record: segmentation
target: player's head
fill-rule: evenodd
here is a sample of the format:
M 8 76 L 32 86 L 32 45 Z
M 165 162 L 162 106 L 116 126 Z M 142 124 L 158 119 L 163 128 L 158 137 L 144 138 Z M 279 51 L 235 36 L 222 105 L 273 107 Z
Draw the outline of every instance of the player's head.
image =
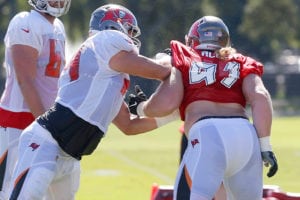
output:
M 28 0 L 28 3 L 34 8 L 38 11 L 49 14 L 50 15 L 55 17 L 59 17 L 67 13 L 70 7 L 71 1 L 72 0 Z
M 92 35 L 97 32 L 99 31 L 108 30 L 117 30 L 122 32 L 126 34 L 133 39 L 134 42 L 138 43 L 137 45 L 141 44 L 137 38 L 140 34 L 140 31 L 136 18 L 132 12 L 126 8 L 120 5 L 114 4 L 108 4 L 98 8 L 92 13 L 89 26 L 89 34 Z
M 230 46 L 230 38 L 229 31 L 225 23 L 220 18 L 213 16 L 205 16 L 201 18 L 194 22 L 186 36 L 186 45 L 191 47 L 195 49 L 216 50 L 221 48 Z

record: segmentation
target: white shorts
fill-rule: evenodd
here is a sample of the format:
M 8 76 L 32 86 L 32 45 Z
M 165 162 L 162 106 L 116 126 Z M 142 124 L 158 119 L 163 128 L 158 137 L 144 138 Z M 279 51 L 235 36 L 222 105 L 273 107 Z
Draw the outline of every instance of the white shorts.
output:
M 174 200 L 182 200 L 180 191 L 187 187 L 187 184 L 190 189 L 190 200 L 203 199 L 212 199 L 223 180 L 227 195 L 227 200 L 261 200 L 263 187 L 262 178 L 262 162 L 257 134 L 254 127 L 247 119 L 239 118 L 211 118 L 197 121 L 189 131 L 189 143 L 180 166 L 176 179 L 174 190 Z
M 8 188 L 10 184 L 12 176 L 13 170 L 17 161 L 17 157 L 18 141 L 21 134 L 22 130 L 13 128 L 6 128 L 0 127 L 0 200 L 8 199 Z
M 68 200 L 75 199 L 75 193 L 78 191 L 80 179 L 80 162 L 72 157 L 63 152 L 47 130 L 41 127 L 38 123 L 35 122 L 25 129 L 20 138 L 19 149 L 18 148 L 19 158 L 13 177 L 14 183 L 10 185 L 11 199 L 30 200 L 40 199 L 55 200 L 53 199 Z

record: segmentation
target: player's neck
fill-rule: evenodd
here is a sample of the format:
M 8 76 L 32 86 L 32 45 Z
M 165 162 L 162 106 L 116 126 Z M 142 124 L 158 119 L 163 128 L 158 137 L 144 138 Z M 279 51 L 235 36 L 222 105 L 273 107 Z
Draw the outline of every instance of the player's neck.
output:
M 56 17 L 53 16 L 47 13 L 39 12 L 42 16 L 43 16 L 52 24 L 53 24 Z

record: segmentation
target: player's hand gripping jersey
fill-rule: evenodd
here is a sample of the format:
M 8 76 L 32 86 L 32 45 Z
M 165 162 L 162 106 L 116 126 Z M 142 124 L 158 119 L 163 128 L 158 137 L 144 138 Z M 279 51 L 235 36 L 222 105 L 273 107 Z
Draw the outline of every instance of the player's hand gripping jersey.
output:
M 227 60 L 222 60 L 216 57 L 216 54 L 212 51 L 203 50 L 196 51 L 177 41 L 171 41 L 172 57 L 172 65 L 181 71 L 185 94 L 180 107 L 180 112 L 182 120 L 184 120 L 184 114 L 187 106 L 194 101 L 203 100 L 222 103 L 237 103 L 245 107 L 246 103 L 242 90 L 242 85 L 244 77 L 251 73 L 258 74 L 260 77 L 263 73 L 263 65 L 260 63 L 249 57 L 244 56 L 240 54 L 235 54 Z

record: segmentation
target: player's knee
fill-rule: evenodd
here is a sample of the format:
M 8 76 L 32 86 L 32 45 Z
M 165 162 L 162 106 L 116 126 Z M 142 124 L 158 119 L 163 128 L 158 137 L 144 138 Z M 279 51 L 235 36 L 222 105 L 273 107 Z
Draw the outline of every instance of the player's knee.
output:
M 12 194 L 11 195 L 11 199 L 29 199 L 31 200 L 40 199 L 45 196 L 54 176 L 54 172 L 50 170 L 45 168 L 39 167 L 40 168 L 31 169 L 27 175 L 27 176 L 23 182 L 24 183 L 18 183 L 13 190 Z
M 198 194 L 191 192 L 190 200 L 208 200 L 212 198 L 208 198 L 199 194 Z

